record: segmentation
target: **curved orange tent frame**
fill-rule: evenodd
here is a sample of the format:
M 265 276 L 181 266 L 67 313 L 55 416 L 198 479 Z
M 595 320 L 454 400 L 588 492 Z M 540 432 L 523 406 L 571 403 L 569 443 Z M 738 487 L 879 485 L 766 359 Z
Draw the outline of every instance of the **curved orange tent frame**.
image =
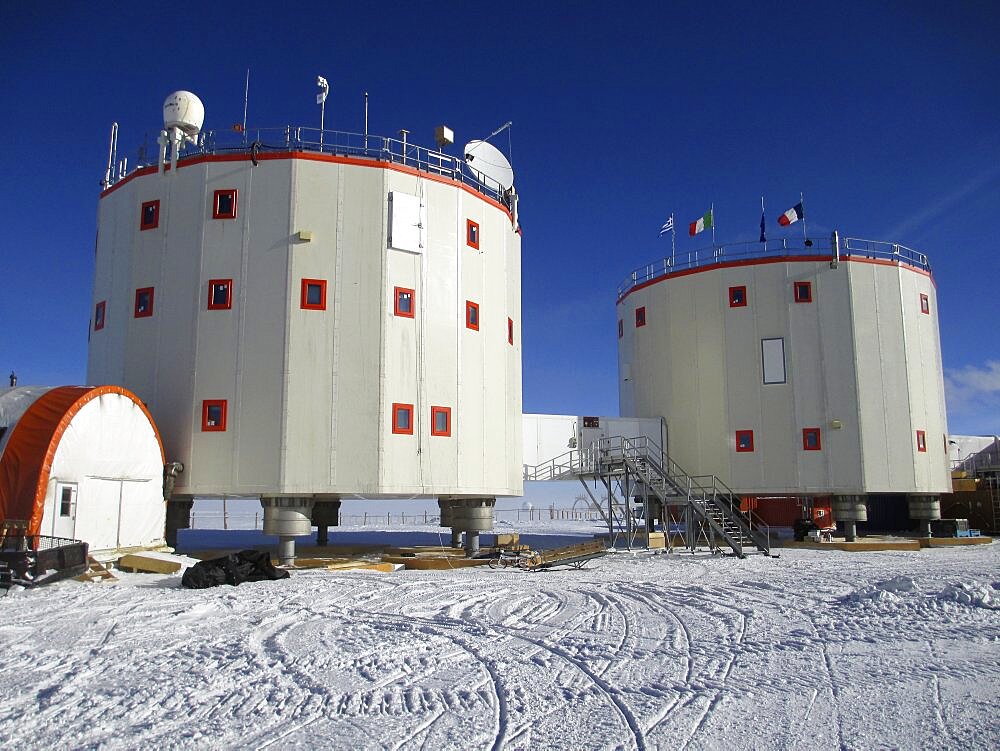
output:
M 30 405 L 14 426 L 0 461 L 0 520 L 27 520 L 27 535 L 36 535 L 40 533 L 46 495 L 53 459 L 63 435 L 75 416 L 87 403 L 105 394 L 116 393 L 129 398 L 143 411 L 153 428 L 161 454 L 161 461 L 165 458 L 161 437 L 149 412 L 137 396 L 128 390 L 117 386 L 86 387 L 82 386 L 65 386 L 54 388 L 44 393 Z

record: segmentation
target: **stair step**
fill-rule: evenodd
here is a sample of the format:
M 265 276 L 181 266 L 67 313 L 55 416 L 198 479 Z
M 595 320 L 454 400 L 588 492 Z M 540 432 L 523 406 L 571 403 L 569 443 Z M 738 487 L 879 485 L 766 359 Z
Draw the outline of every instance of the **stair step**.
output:
M 88 556 L 88 570 L 74 578 L 78 581 L 88 582 L 105 581 L 118 581 L 118 578 L 103 564 L 99 562 L 91 556 Z

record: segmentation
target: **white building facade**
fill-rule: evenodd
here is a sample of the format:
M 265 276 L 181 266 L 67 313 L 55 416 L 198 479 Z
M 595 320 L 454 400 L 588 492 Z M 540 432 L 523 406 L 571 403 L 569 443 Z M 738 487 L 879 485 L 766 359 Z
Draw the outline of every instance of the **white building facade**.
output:
M 830 495 L 853 500 L 871 493 L 898 493 L 925 500 L 950 491 L 947 455 L 947 430 L 935 283 L 925 256 L 900 246 L 833 237 L 828 247 L 728 246 L 638 270 L 619 288 L 618 313 L 620 407 L 625 416 L 664 416 L 670 429 L 670 454 L 684 467 L 718 476 L 743 495 Z
M 259 141 L 228 151 L 203 147 L 177 160 L 176 167 L 148 166 L 109 186 L 101 195 L 88 369 L 89 382 L 124 384 L 142 398 L 160 426 L 168 459 L 185 465 L 174 486 L 178 497 L 226 495 L 336 499 L 348 494 L 492 497 L 521 494 L 521 384 L 520 235 L 514 191 L 471 179 L 456 158 L 373 136 L 350 148 L 294 140 L 286 129 L 284 145 L 268 147 Z

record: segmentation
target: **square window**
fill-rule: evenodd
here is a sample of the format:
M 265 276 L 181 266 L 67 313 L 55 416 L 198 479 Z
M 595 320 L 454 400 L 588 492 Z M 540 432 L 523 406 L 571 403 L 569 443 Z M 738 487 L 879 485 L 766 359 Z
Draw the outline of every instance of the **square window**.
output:
M 326 280 L 310 279 L 302 279 L 301 284 L 301 297 L 300 306 L 302 309 L 315 310 L 326 310 L 326 288 L 327 284 Z
M 802 430 L 803 450 L 816 451 L 821 450 L 821 435 L 820 428 L 806 428 Z
M 480 229 L 479 224 L 471 220 L 467 220 L 467 245 L 478 250 L 480 247 Z
M 392 403 L 392 433 L 413 435 L 413 404 Z
M 514 344 L 514 324 L 511 318 L 508 317 L 507 321 L 508 325 L 508 342 L 511 346 Z
M 619 339 L 623 338 L 624 333 L 624 329 L 623 320 L 619 319 L 618 322 L 618 337 Z
M 224 189 L 214 191 L 213 210 L 213 219 L 232 219 L 236 218 L 237 212 L 237 189 Z
M 226 430 L 227 422 L 227 400 L 204 400 L 202 410 L 202 432 L 221 432 Z
M 214 279 L 209 281 L 208 310 L 214 310 L 231 309 L 232 305 L 232 279 Z
M 471 301 L 466 301 L 466 327 L 470 329 L 478 331 L 479 329 L 479 305 Z
M 94 324 L 94 332 L 103 329 L 105 325 L 106 311 L 106 301 L 100 301 L 95 305 Z
M 431 436 L 451 436 L 451 408 L 438 406 L 431 406 Z
M 636 309 L 635 312 L 635 324 L 636 328 L 646 326 L 646 310 L 644 306 Z
M 729 307 L 745 307 L 747 304 L 747 290 L 746 286 L 729 287 Z
M 929 314 L 929 299 L 927 294 L 920 293 L 920 309 L 923 314 Z
M 916 433 L 917 452 L 927 452 L 926 437 L 925 431 L 919 429 Z
M 394 313 L 396 316 L 414 318 L 414 290 L 400 287 L 394 287 Z
M 796 303 L 812 303 L 812 297 L 811 282 L 802 281 L 794 282 L 794 299 Z
M 754 452 L 754 434 L 752 430 L 738 430 L 736 433 L 736 452 Z
M 145 317 L 150 317 L 153 315 L 154 293 L 154 288 L 150 287 L 137 289 L 135 295 L 134 318 Z
M 140 231 L 158 228 L 160 200 L 154 200 L 142 203 L 140 217 Z

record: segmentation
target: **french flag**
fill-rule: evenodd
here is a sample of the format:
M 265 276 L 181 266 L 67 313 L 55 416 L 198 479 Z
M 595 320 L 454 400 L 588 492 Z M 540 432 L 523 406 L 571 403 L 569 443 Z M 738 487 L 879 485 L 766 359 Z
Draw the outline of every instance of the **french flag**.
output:
M 778 219 L 779 225 L 783 227 L 788 226 L 800 220 L 804 217 L 804 212 L 802 203 L 800 202 L 793 207 L 782 214 Z

